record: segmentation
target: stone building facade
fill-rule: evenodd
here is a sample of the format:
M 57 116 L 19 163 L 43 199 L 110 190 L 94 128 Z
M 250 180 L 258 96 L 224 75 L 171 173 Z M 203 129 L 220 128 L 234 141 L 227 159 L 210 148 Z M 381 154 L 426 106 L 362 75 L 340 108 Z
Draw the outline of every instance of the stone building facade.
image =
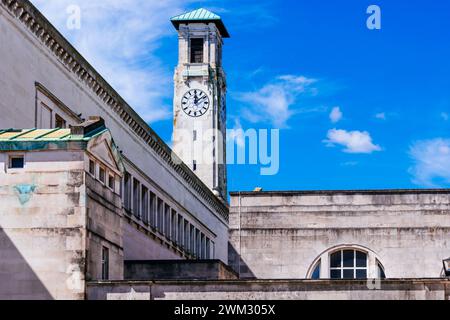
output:
M 215 195 L 172 151 L 148 125 L 77 51 L 61 35 L 28 0 L 1 0 L 0 5 L 0 56 L 2 60 L 0 67 L 0 108 L 2 112 L 0 119 L 0 128 L 44 128 L 67 127 L 80 123 L 92 116 L 102 117 L 120 149 L 125 169 L 123 180 L 123 191 L 124 217 L 123 234 L 124 256 L 125 260 L 216 258 L 226 263 L 228 258 L 228 208 L 226 203 Z M 153 207 L 159 214 L 152 220 Z
M 233 192 L 229 208 L 227 200 L 225 153 L 226 103 L 226 78 L 221 66 L 223 39 L 229 36 L 220 17 L 202 8 L 171 19 L 179 34 L 179 63 L 175 73 L 174 122 L 174 138 L 189 130 L 189 140 L 194 140 L 196 130 L 213 129 L 212 136 L 207 137 L 208 163 L 195 165 L 201 149 L 191 148 L 191 155 L 178 157 L 82 56 L 78 53 L 28 0 L 0 0 L 0 111 L 0 241 L 0 298 L 19 299 L 306 299 L 361 299 L 378 298 L 401 299 L 449 299 L 450 286 L 443 276 L 442 260 L 450 257 L 450 190 L 407 190 L 288 192 Z M 160 281 L 159 272 L 171 280 Z
M 239 273 L 241 278 L 277 279 L 384 278 L 438 278 L 443 276 L 443 266 L 442 261 L 450 256 L 450 190 L 380 190 L 364 191 L 308 191 L 278 192 L 241 192 L 231 193 L 230 225 L 230 265 Z
M 123 262 L 124 258 L 122 224 L 123 214 L 120 193 L 120 183 L 123 171 L 123 166 L 110 134 L 101 120 L 93 120 L 71 129 L 41 129 L 0 131 L 0 198 L 0 257 L 0 299 L 85 299 L 85 281 L 104 279 L 123 279 Z

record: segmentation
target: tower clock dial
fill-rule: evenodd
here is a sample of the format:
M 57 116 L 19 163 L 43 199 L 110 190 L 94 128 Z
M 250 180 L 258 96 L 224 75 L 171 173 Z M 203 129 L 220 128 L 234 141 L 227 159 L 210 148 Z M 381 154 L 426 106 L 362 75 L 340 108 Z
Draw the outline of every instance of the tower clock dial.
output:
M 181 103 L 181 107 L 185 113 L 189 116 L 194 117 L 200 117 L 204 115 L 209 109 L 210 103 L 208 95 L 204 91 L 197 89 L 192 89 L 185 93 L 182 99 Z

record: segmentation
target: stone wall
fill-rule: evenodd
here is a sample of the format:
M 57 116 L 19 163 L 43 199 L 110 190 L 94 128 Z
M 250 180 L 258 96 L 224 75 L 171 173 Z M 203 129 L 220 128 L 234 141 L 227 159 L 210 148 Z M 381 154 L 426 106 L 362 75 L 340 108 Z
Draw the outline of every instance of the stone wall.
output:
M 118 280 L 123 279 L 123 263 L 124 259 L 123 246 L 123 232 L 122 228 L 123 220 L 123 213 L 121 200 L 120 196 L 87 174 L 86 176 L 87 196 L 87 224 L 88 236 L 87 243 L 88 257 L 87 272 L 86 276 L 87 280 L 97 280 L 101 279 L 102 273 L 101 263 L 102 257 L 102 247 L 108 248 L 109 252 L 109 279 Z
M 325 280 L 253 280 L 245 281 L 241 280 L 233 281 L 184 281 L 120 282 L 88 283 L 87 288 L 87 299 L 92 300 L 217 300 L 221 301 L 228 300 L 369 300 L 448 300 L 450 296 L 450 281 L 443 279 L 400 279 L 396 280 L 385 280 L 379 283 L 379 286 L 372 286 L 365 281 L 351 280 L 337 280 L 333 281 Z
M 375 191 L 285 192 L 235 193 L 231 196 L 230 229 L 230 263 L 235 270 L 240 271 L 241 277 L 253 277 L 267 279 L 307 278 L 312 266 L 319 258 L 328 259 L 328 250 L 341 247 L 357 247 L 367 251 L 383 265 L 387 278 L 405 278 L 440 277 L 442 273 L 442 260 L 450 256 L 450 190 L 413 190 L 409 191 Z M 328 278 L 328 261 L 324 261 L 321 273 L 322 278 Z
M 73 160 L 66 163 L 61 153 L 58 161 L 51 163 L 41 161 L 49 157 L 48 152 L 27 153 L 25 170 L 0 171 L 0 299 L 84 299 L 84 294 L 86 255 L 86 205 L 83 152 L 67 152 L 67 157 Z M 8 159 L 6 154 L 0 152 L 0 168 L 6 168 L 5 163 Z

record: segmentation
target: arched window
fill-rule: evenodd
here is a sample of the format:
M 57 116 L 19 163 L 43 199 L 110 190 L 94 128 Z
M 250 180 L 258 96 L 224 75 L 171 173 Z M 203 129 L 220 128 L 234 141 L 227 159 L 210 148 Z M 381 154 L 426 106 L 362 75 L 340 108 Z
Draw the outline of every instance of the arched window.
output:
M 384 279 L 386 278 L 384 270 L 384 268 L 381 263 L 377 260 L 377 274 L 379 279 Z
M 340 250 L 335 252 L 330 255 L 330 279 L 363 279 L 367 278 L 367 253 L 357 250 L 344 249 L 346 250 Z
M 319 260 L 316 264 L 311 274 L 311 279 L 320 279 L 321 260 L 319 258 Z
M 386 279 L 385 270 L 377 254 L 368 248 L 353 244 L 346 244 L 327 249 L 314 259 L 314 261 L 308 270 L 307 278 L 314 279 L 318 279 L 322 278 L 327 279 L 363 279 L 372 278 Z

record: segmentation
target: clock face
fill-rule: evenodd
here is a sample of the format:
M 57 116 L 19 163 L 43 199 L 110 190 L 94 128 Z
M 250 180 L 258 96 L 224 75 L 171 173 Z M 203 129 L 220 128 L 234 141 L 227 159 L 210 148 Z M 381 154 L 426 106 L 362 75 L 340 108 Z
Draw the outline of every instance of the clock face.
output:
M 201 90 L 197 89 L 192 89 L 185 93 L 182 99 L 181 107 L 186 114 L 192 117 L 200 117 L 208 111 L 210 103 L 209 98 L 206 93 Z

